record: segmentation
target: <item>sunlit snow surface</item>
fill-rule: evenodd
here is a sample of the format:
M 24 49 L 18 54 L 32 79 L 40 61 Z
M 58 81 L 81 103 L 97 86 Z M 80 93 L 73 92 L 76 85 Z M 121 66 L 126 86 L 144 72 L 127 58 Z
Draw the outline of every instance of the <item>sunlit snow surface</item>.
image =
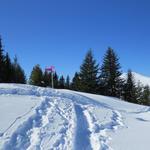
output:
M 132 72 L 134 79 L 135 83 L 138 83 L 136 84 L 141 83 L 141 85 L 146 86 L 146 85 L 150 86 L 150 77 L 145 76 L 141 74 L 134 72 Z M 125 79 L 127 78 L 127 73 L 123 73 L 122 77 Z
M 27 85 L 5 84 L 0 84 L 0 150 L 92 150 L 148 150 L 150 147 L 150 141 L 149 143 L 150 135 L 149 133 L 150 129 L 150 108 L 148 107 L 128 103 L 115 98 L 76 92 L 67 90 L 53 90 L 49 88 L 43 88 Z

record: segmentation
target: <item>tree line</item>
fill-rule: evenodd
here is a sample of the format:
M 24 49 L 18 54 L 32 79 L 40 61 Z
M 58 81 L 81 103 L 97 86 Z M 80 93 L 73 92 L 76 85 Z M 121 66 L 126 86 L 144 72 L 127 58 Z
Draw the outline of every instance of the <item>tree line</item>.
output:
M 65 79 L 63 75 L 59 76 L 55 71 L 53 75 L 54 84 L 54 88 L 67 89 L 84 92 L 103 95 L 108 96 L 116 97 L 125 100 L 129 102 L 146 105 L 150 105 L 150 86 L 144 86 L 140 83 L 135 83 L 134 77 L 131 70 L 128 70 L 127 77 L 126 79 L 122 78 L 121 66 L 119 62 L 119 58 L 115 51 L 110 47 L 106 51 L 101 64 L 101 67 L 97 62 L 95 58 L 91 49 L 87 52 L 79 71 L 75 73 L 74 77 L 70 80 L 69 74 Z M 0 37 L 0 83 L 27 83 L 26 77 L 24 71 L 18 62 L 17 57 L 15 57 L 13 61 L 10 58 L 8 52 L 4 53 L 2 41 Z M 42 71 L 40 65 L 35 65 L 32 70 L 28 82 L 29 84 L 38 86 L 47 87 L 51 87 L 52 80 L 51 78 L 51 74 L 46 71 Z
M 88 51 L 82 64 L 81 63 L 80 71 L 75 73 L 75 74 L 72 80 L 71 87 L 73 90 L 103 95 L 108 96 L 116 97 L 126 101 L 138 104 L 146 105 L 150 105 L 150 88 L 148 85 L 144 86 L 139 82 L 140 83 L 135 83 L 135 80 L 131 70 L 128 70 L 127 77 L 125 80 L 122 76 L 121 66 L 119 62 L 119 58 L 114 50 L 110 47 L 109 47 L 106 52 L 103 58 L 101 67 L 98 63 L 97 63 L 93 55 L 92 50 Z
M 59 88 L 63 89 L 64 88 L 73 90 L 78 91 L 102 95 L 116 97 L 125 100 L 129 102 L 146 105 L 150 105 L 150 89 L 148 85 L 144 86 L 140 83 L 135 83 L 134 77 L 131 70 L 128 71 L 127 77 L 125 80 L 122 76 L 121 66 L 119 62 L 119 59 L 116 53 L 113 49 L 109 47 L 104 56 L 101 67 L 97 62 L 95 58 L 94 58 L 92 50 L 89 50 L 86 55 L 80 67 L 80 71 L 75 73 L 75 74 L 71 82 L 69 76 L 65 79 L 62 75 L 59 79 L 59 77 L 55 71 L 54 76 L 54 84 L 55 88 Z M 29 83 L 33 85 L 43 86 L 45 87 L 50 86 L 51 88 L 51 73 L 43 72 L 39 65 L 36 65 L 33 69 L 30 76 Z
M 1 36 L 0 39 L 0 83 L 26 83 L 26 77 L 24 71 L 18 62 L 18 60 L 16 56 L 15 56 L 13 61 L 11 60 L 9 55 L 7 51 L 6 53 L 3 48 Z
M 47 72 L 46 70 L 44 71 L 42 71 L 42 69 L 39 64 L 38 64 L 34 66 L 31 73 L 29 80 L 29 84 L 38 86 L 47 87 L 51 87 L 52 83 L 51 72 Z M 59 77 L 56 71 L 55 73 L 54 71 L 53 76 L 54 88 L 67 89 L 71 89 L 70 84 L 71 86 L 70 81 L 70 79 L 69 74 L 66 78 L 66 80 L 62 74 L 60 77 Z

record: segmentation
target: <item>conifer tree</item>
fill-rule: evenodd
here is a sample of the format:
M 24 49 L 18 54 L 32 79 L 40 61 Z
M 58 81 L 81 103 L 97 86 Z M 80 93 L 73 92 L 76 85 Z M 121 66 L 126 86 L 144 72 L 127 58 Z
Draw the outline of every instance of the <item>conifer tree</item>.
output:
M 43 77 L 43 83 L 44 81 L 43 86 L 47 87 L 51 87 L 51 73 L 50 73 L 46 71 L 45 70 Z
M 8 53 L 7 52 L 4 60 L 4 67 L 5 65 L 4 72 L 5 76 L 4 77 L 4 81 L 5 83 L 9 83 L 13 82 L 13 67 Z
M 80 77 L 78 72 L 76 72 L 72 80 L 71 87 L 71 89 L 76 91 L 80 91 L 81 86 Z
M 4 82 L 5 75 L 4 74 L 4 67 L 5 69 L 4 64 L 4 56 L 3 52 L 4 52 L 2 45 L 2 40 L 0 36 L 0 83 Z
M 64 75 L 62 75 L 59 80 L 59 87 L 60 89 L 64 89 L 65 87 L 65 80 L 63 76 Z
M 136 103 L 138 104 L 142 104 L 142 99 L 143 87 L 140 81 L 139 81 L 136 86 Z
M 66 89 L 70 89 L 70 79 L 69 74 L 66 79 L 65 87 Z
M 146 105 L 148 105 L 149 107 L 150 103 L 150 88 L 147 84 L 147 86 L 144 86 L 142 94 L 142 100 L 141 104 Z
M 133 75 L 131 70 L 129 70 L 127 76 L 127 80 L 124 86 L 124 99 L 128 101 L 128 102 L 137 103 L 137 89 L 135 84 Z
M 20 83 L 25 84 L 26 82 L 26 77 L 24 71 L 18 62 L 18 60 L 16 56 L 15 55 L 14 61 L 12 65 L 12 71 L 13 73 L 12 74 L 13 78 L 12 76 L 13 80 L 12 82 L 15 83 Z
M 93 56 L 92 50 L 90 49 L 87 53 L 83 62 L 80 68 L 80 71 L 79 76 L 80 74 L 81 91 L 92 93 L 96 93 L 98 85 L 98 63 L 97 65 L 96 61 Z
M 43 84 L 44 81 L 43 80 L 43 73 L 41 67 L 40 69 L 40 65 L 35 65 L 33 68 L 33 69 L 30 76 L 29 82 L 31 85 L 42 86 L 43 86 L 44 82 Z
M 99 79 L 99 93 L 105 95 L 111 96 L 118 97 L 120 98 L 122 93 L 123 81 L 121 77 L 122 74 L 120 70 L 121 68 L 119 61 L 119 57 L 118 59 L 117 55 L 113 49 L 109 47 L 104 57 L 102 65 L 100 71 L 101 71 Z
M 57 72 L 55 72 L 53 76 L 54 84 L 54 88 L 59 88 L 59 79 L 58 81 L 59 78 L 57 74 Z

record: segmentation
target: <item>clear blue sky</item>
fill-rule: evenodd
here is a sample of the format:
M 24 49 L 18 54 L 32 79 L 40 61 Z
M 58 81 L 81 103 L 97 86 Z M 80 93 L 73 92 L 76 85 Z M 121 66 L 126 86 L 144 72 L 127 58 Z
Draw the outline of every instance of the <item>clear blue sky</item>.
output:
M 101 63 L 102 58 L 108 46 L 110 46 L 115 49 L 119 56 L 123 71 L 127 71 L 128 67 L 135 71 L 150 76 L 150 0 L 0 0 L 0 33 L 2 36 L 5 50 L 9 52 L 12 58 L 16 54 L 18 57 L 20 63 L 25 70 L 26 74 L 29 76 L 33 66 L 38 63 L 43 68 L 49 65 L 55 65 L 58 73 L 66 75 L 68 74 L 73 75 L 75 71 L 78 71 L 86 52 L 91 47 L 98 62 Z

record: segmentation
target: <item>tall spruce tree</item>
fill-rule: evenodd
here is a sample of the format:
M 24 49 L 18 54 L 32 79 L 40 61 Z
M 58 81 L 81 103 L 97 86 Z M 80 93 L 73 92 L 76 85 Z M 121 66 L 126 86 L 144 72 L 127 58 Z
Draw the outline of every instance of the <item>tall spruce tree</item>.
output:
M 129 102 L 136 103 L 137 103 L 137 89 L 135 84 L 133 75 L 131 70 L 129 70 L 127 76 L 127 80 L 124 86 L 124 99 Z
M 24 71 L 18 62 L 18 60 L 16 56 L 15 55 L 14 61 L 12 65 L 12 74 L 13 78 L 12 76 L 13 80 L 12 82 L 15 83 L 20 83 L 25 84 L 26 82 L 26 77 Z
M 0 36 L 0 83 L 4 82 L 5 78 L 4 80 L 5 76 L 4 69 L 5 69 L 4 58 L 4 53 L 3 55 L 4 49 L 3 51 L 2 40 Z
M 41 67 L 40 69 L 40 65 L 35 65 L 33 68 L 33 69 L 30 76 L 29 82 L 31 85 L 42 86 L 45 84 L 42 82 L 44 82 L 43 79 L 43 73 Z
M 123 81 L 121 77 L 122 74 L 120 70 L 121 68 L 119 61 L 119 59 L 117 55 L 113 49 L 109 47 L 104 57 L 102 65 L 100 71 L 101 71 L 99 79 L 99 93 L 105 95 L 112 96 L 120 98 L 122 94 Z
M 78 72 L 76 72 L 72 80 L 71 87 L 71 89 L 76 91 L 80 91 L 81 86 L 80 77 Z
M 54 88 L 59 88 L 59 78 L 57 74 L 57 72 L 55 72 L 53 76 L 54 84 Z
M 4 72 L 5 75 L 4 78 L 5 76 L 4 81 L 5 83 L 9 83 L 13 82 L 13 67 L 11 61 L 11 60 L 8 53 L 7 52 L 4 60 L 4 67 L 5 65 Z
M 43 77 L 43 86 L 47 87 L 51 87 L 51 73 L 50 73 L 46 71 L 45 70 Z
M 150 88 L 147 84 L 147 86 L 144 86 L 142 94 L 142 99 L 141 104 L 150 106 Z
M 140 81 L 139 81 L 136 86 L 136 100 L 138 104 L 142 104 L 142 99 L 143 91 L 143 87 Z
M 68 74 L 66 78 L 65 87 L 66 89 L 70 89 L 70 78 Z
M 64 75 L 62 75 L 59 80 L 59 87 L 60 89 L 64 89 L 65 87 L 65 80 L 63 76 Z
M 98 85 L 98 73 L 99 67 L 98 69 L 99 65 L 96 63 L 96 59 L 95 61 L 91 48 L 87 53 L 83 62 L 80 68 L 80 74 L 79 72 L 80 78 L 81 88 L 80 86 L 81 91 L 87 92 L 90 93 L 96 93 Z

